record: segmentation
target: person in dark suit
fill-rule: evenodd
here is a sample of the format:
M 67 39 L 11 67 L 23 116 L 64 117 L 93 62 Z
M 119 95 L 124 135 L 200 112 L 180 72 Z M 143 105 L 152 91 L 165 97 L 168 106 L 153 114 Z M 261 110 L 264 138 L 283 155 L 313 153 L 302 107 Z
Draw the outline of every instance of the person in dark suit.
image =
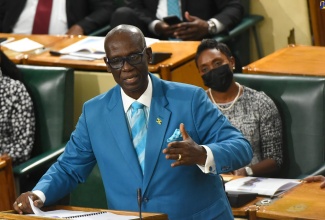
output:
M 109 24 L 111 15 L 115 9 L 114 2 L 113 0 L 66 0 L 64 1 L 53 1 L 51 20 L 48 34 L 61 34 L 82 35 L 86 35 L 97 29 Z M 34 17 L 38 0 L 0 0 L 0 32 L 9 33 L 14 33 L 31 34 Z
M 158 78 L 148 72 L 148 64 L 152 56 L 152 49 L 146 46 L 145 38 L 142 32 L 136 27 L 128 25 L 120 25 L 111 30 L 106 36 L 105 43 L 106 58 L 104 58 L 108 71 L 112 73 L 117 85 L 107 92 L 92 99 L 84 104 L 82 113 L 67 145 L 64 152 L 41 179 L 31 192 L 24 193 L 17 198 L 13 206 L 18 213 L 32 213 L 28 199 L 30 195 L 36 206 L 50 205 L 74 189 L 79 182 L 84 182 L 96 163 L 100 169 L 105 189 L 109 209 L 138 211 L 137 191 L 141 188 L 142 211 L 147 212 L 167 213 L 170 220 L 181 220 L 194 219 L 198 220 L 215 219 L 233 219 L 232 212 L 219 174 L 240 168 L 251 161 L 252 151 L 249 143 L 237 129 L 232 126 L 229 122 L 210 101 L 202 88 L 191 85 L 167 81 Z M 137 138 L 133 137 L 132 115 L 134 102 L 142 103 L 146 119 L 146 124 L 143 128 L 147 131 L 144 154 L 139 157 L 133 141 Z M 142 159 L 144 167 L 140 166 Z
M 126 7 L 120 7 L 112 14 L 111 26 L 114 27 L 120 24 L 130 24 L 139 27 L 146 37 L 153 37 L 162 39 L 175 38 L 183 40 L 200 40 L 206 37 L 215 35 L 221 32 L 226 32 L 240 22 L 244 13 L 243 7 L 239 0 L 202 0 L 198 1 L 190 0 L 180 0 L 181 23 L 173 25 L 169 25 L 162 20 L 168 15 L 167 8 L 167 0 L 125 0 Z

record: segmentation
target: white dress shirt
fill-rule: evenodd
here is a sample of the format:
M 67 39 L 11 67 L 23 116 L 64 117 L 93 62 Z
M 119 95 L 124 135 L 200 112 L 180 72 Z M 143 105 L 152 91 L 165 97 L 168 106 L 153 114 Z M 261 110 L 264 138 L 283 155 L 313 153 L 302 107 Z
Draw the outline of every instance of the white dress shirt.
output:
M 60 34 L 64 34 L 67 32 L 68 28 L 66 10 L 66 0 L 53 0 L 52 11 L 50 21 L 49 30 L 49 34 L 52 35 Z M 34 18 L 36 11 L 38 0 L 27 0 L 25 6 L 13 29 L 13 33 L 24 34 L 30 34 L 32 33 Z

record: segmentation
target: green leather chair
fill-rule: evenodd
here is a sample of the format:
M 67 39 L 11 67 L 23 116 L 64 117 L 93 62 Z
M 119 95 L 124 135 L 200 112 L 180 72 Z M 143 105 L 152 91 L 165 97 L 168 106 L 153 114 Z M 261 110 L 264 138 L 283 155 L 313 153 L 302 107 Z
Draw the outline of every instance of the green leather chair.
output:
M 325 78 L 298 76 L 281 76 L 253 74 L 234 74 L 237 82 L 259 91 L 264 91 L 275 103 L 279 110 L 282 119 L 283 127 L 284 155 L 284 164 L 280 176 L 283 178 L 301 178 L 307 176 L 320 174 L 325 175 Z
M 73 107 L 74 85 L 74 73 L 73 69 L 60 67 L 47 67 L 39 66 L 17 65 L 23 74 L 23 82 L 31 96 L 34 106 L 36 121 L 36 128 L 35 141 L 30 159 L 23 163 L 14 167 L 14 172 L 16 183 L 17 193 L 24 192 L 32 189 L 38 180 L 63 151 L 65 144 L 68 140 L 73 129 Z
M 236 72 L 242 72 L 241 67 L 251 63 L 250 56 L 250 32 L 252 32 L 254 38 L 255 44 L 257 50 L 258 58 L 262 58 L 264 55 L 262 46 L 257 29 L 257 27 L 264 19 L 264 17 L 260 15 L 250 14 L 250 4 L 252 0 L 240 0 L 244 7 L 244 17 L 241 22 L 226 34 L 219 34 L 214 37 L 218 42 L 222 42 L 228 45 L 230 49 L 235 56 L 236 60 Z

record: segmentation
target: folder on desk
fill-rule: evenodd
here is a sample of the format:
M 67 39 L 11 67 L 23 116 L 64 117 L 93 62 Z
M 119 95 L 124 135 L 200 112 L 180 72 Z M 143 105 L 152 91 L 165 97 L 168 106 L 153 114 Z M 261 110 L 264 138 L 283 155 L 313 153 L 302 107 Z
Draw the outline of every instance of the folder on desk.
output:
M 105 57 L 104 42 L 105 38 L 103 37 L 87 37 L 59 51 L 61 54 L 65 54 L 69 56 L 82 57 L 92 59 L 101 59 Z
M 64 58 L 69 59 L 69 55 L 72 59 L 84 58 L 95 59 L 101 59 L 106 56 L 104 48 L 104 45 L 105 37 L 104 37 L 89 36 L 77 42 L 72 44 L 69 46 L 58 51 L 59 53 L 64 54 Z M 145 38 L 147 46 L 149 46 L 154 43 L 160 40 L 156 39 L 150 38 Z

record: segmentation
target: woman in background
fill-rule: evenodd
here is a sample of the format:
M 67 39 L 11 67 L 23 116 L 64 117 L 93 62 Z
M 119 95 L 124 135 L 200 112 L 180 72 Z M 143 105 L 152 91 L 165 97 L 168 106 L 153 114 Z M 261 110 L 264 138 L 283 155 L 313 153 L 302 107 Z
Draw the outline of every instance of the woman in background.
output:
M 204 39 L 198 47 L 195 60 L 205 85 L 210 88 L 206 92 L 213 103 L 214 103 L 236 128 L 240 130 L 250 143 L 253 151 L 253 159 L 249 165 L 233 172 L 235 175 L 246 176 L 262 176 L 267 177 L 276 176 L 282 164 L 283 157 L 282 148 L 282 125 L 279 113 L 273 101 L 263 92 L 259 92 L 235 82 L 233 75 L 233 70 L 235 67 L 235 61 L 228 47 L 224 43 L 219 43 L 213 39 Z
M 21 82 L 22 76 L 15 64 L 8 59 L 4 53 L 0 49 L 0 155 L 8 154 L 11 157 L 14 165 L 16 165 L 29 159 L 34 142 L 35 124 L 35 120 L 32 100 L 23 83 Z

